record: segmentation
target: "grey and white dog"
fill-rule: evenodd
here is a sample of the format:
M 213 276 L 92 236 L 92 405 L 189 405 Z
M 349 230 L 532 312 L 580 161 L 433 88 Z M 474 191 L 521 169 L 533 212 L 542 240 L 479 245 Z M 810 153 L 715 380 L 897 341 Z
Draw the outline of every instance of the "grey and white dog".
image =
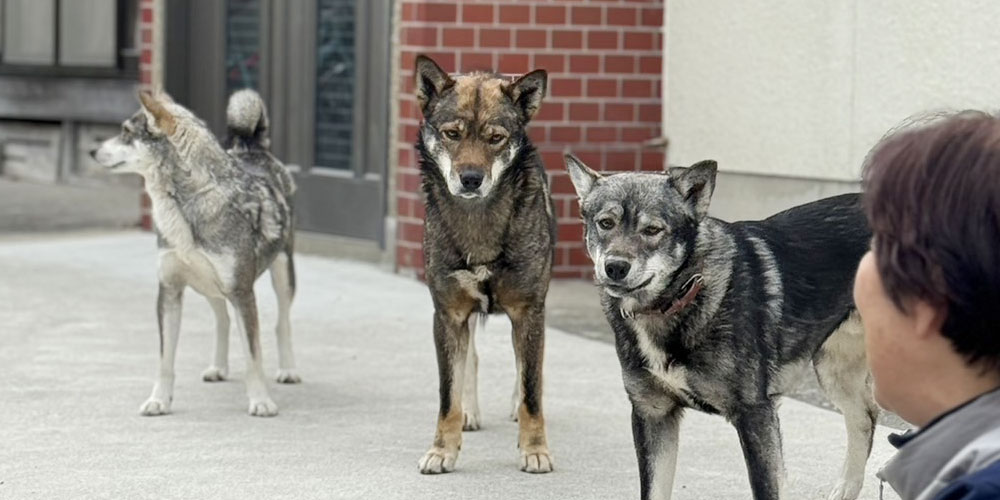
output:
M 204 381 L 222 381 L 228 374 L 229 319 L 227 301 L 232 305 L 247 359 L 246 381 L 250 416 L 275 416 L 279 410 L 270 396 L 263 371 L 254 281 L 269 268 L 278 301 L 277 333 L 280 362 L 277 382 L 300 383 L 292 354 L 289 311 L 295 288 L 293 257 L 293 179 L 280 161 L 269 152 L 268 119 L 264 103 L 255 91 L 243 90 L 232 94 L 227 107 L 228 151 L 223 148 L 202 120 L 163 93 L 140 92 L 141 110 L 123 123 L 120 134 L 102 143 L 91 155 L 112 173 L 140 173 L 150 197 L 159 250 L 159 292 L 157 310 L 160 338 L 160 372 L 151 394 L 139 410 L 142 415 L 160 415 L 170 413 L 174 382 L 174 361 L 180 326 L 183 292 L 188 285 L 207 298 L 216 316 L 216 344 L 214 361 L 203 374 Z
M 716 178 L 716 163 L 708 160 L 688 168 L 672 167 L 667 174 L 631 173 L 602 176 L 568 154 L 566 163 L 580 200 L 587 250 L 592 257 L 606 315 L 614 331 L 626 390 L 633 407 L 632 423 L 643 500 L 670 499 L 676 463 L 679 426 L 685 408 L 721 415 L 735 425 L 744 453 L 754 499 L 781 499 L 784 471 L 777 407 L 781 398 L 811 365 L 830 399 L 845 414 L 848 438 L 847 454 L 840 478 L 829 499 L 855 499 L 860 491 L 878 413 L 871 391 L 861 326 L 851 295 L 855 268 L 869 245 L 870 234 L 856 194 L 830 198 L 796 207 L 761 221 L 729 223 L 706 216 Z

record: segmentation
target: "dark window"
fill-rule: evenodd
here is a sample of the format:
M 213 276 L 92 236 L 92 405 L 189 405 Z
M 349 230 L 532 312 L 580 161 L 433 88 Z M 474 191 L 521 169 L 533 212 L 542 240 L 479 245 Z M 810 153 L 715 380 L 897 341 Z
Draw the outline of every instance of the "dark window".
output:
M 137 0 L 0 0 L 0 73 L 13 74 L 122 77 L 135 78 L 138 73 L 139 9 Z
M 226 52 L 226 71 L 227 95 L 237 90 L 245 88 L 259 89 L 261 56 L 260 52 L 261 16 L 261 0 L 228 0 L 226 21 L 227 25 L 226 38 L 227 47 Z
M 318 4 L 315 132 L 315 166 L 340 169 L 350 169 L 352 149 L 355 68 L 354 46 L 355 32 L 355 0 L 320 0 Z

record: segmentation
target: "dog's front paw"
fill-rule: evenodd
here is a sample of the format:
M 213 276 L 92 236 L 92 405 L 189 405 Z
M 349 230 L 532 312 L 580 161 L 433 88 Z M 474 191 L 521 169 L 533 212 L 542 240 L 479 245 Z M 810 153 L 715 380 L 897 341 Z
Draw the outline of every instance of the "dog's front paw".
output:
M 481 427 L 480 421 L 481 419 L 478 411 L 473 412 L 469 412 L 463 411 L 463 431 L 478 431 Z
M 276 382 L 284 384 L 297 384 L 302 382 L 301 378 L 298 374 L 296 370 L 292 369 L 281 369 L 276 376 Z
M 429 450 L 419 462 L 418 466 L 421 474 L 438 474 L 450 472 L 454 470 L 458 454 L 457 450 L 452 451 L 437 447 L 434 447 Z
M 841 479 L 827 498 L 829 500 L 854 500 L 859 496 L 862 486 L 862 481 L 854 480 L 853 481 Z
M 202 373 L 202 377 L 203 381 L 208 382 L 217 382 L 224 381 L 226 378 L 228 373 L 228 369 L 224 367 L 218 367 L 213 365 L 205 369 Z
M 520 470 L 529 473 L 547 473 L 553 471 L 554 462 L 551 455 L 546 447 L 539 447 L 526 450 L 521 452 L 521 463 Z
M 142 404 L 139 411 L 140 415 L 145 416 L 156 416 L 165 415 L 170 413 L 170 402 L 151 397 Z
M 264 399 L 253 399 L 250 401 L 248 413 L 252 416 L 261 417 L 272 417 L 278 415 L 278 406 L 269 398 Z

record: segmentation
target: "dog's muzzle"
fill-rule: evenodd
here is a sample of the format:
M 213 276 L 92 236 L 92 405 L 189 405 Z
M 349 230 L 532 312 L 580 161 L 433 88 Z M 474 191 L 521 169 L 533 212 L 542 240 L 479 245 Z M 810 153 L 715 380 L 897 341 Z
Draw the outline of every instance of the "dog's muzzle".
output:
M 628 261 L 619 259 L 607 259 L 605 263 L 605 272 L 609 279 L 616 282 L 620 282 L 627 277 L 631 268 L 631 265 Z
M 455 194 L 461 198 L 470 199 L 479 198 L 483 196 L 482 189 L 485 179 L 485 175 L 484 171 L 478 168 L 465 168 L 460 171 L 458 175 L 459 185 L 459 192 Z
M 482 184 L 484 178 L 484 174 L 482 171 L 469 169 L 464 171 L 460 174 L 460 181 L 463 188 L 463 192 L 475 192 Z

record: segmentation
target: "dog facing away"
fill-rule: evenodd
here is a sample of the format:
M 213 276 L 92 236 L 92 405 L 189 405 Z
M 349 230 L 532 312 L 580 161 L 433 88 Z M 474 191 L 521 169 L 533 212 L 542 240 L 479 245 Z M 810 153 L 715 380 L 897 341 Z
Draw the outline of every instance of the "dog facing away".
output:
M 633 407 L 632 426 L 639 467 L 642 500 L 670 499 L 676 465 L 679 424 L 686 408 L 723 416 L 735 426 L 741 443 L 754 497 L 758 500 L 781 498 L 784 470 L 777 408 L 780 399 L 812 364 L 828 397 L 844 413 L 848 437 L 847 453 L 840 480 L 828 498 L 852 500 L 859 495 L 879 409 L 873 400 L 861 326 L 852 297 L 853 276 L 871 237 L 857 194 L 834 197 L 793 208 L 761 221 L 728 223 L 707 216 L 717 171 L 715 161 L 703 161 L 689 168 L 673 167 L 667 174 L 625 173 L 603 177 L 569 154 L 565 161 L 580 200 L 587 250 L 594 263 L 604 311 L 614 331 L 626 390 Z
M 544 345 L 544 304 L 550 279 L 555 240 L 555 221 L 545 170 L 524 129 L 539 107 L 546 91 L 547 74 L 539 69 L 511 81 L 489 72 L 450 76 L 428 57 L 416 57 L 416 93 L 424 118 L 417 143 L 426 208 L 424 243 L 426 277 L 435 309 L 433 325 L 439 372 L 440 408 L 433 446 L 419 462 L 419 471 L 427 475 L 453 471 L 461 445 L 463 430 L 474 431 L 480 427 L 477 387 L 477 357 L 474 344 L 476 319 L 490 313 L 504 313 L 510 318 L 518 378 L 512 400 L 512 415 L 519 423 L 520 469 L 532 473 L 551 472 L 553 465 L 547 442 L 542 406 L 542 365 Z
M 268 121 L 265 106 L 259 95 L 250 89 L 233 93 L 227 106 L 228 151 L 223 148 L 203 122 L 164 93 L 139 92 L 141 110 L 123 123 L 120 134 L 106 141 L 91 155 L 112 173 L 140 173 L 150 198 L 159 247 L 157 313 L 160 337 L 160 373 L 148 400 L 140 407 L 140 414 L 150 416 L 170 413 L 173 396 L 174 362 L 180 327 L 183 292 L 188 285 L 207 298 L 216 316 L 216 346 L 213 364 L 203 374 L 204 381 L 222 381 L 228 374 L 228 339 L 230 322 L 226 303 L 232 304 L 247 360 L 246 381 L 250 416 L 275 416 L 279 410 L 271 398 L 263 372 L 257 306 L 253 285 L 257 278 L 269 268 L 278 301 L 277 331 L 280 365 L 277 382 L 300 383 L 292 353 L 289 311 L 295 288 L 293 256 L 293 179 L 283 165 L 269 152 Z

